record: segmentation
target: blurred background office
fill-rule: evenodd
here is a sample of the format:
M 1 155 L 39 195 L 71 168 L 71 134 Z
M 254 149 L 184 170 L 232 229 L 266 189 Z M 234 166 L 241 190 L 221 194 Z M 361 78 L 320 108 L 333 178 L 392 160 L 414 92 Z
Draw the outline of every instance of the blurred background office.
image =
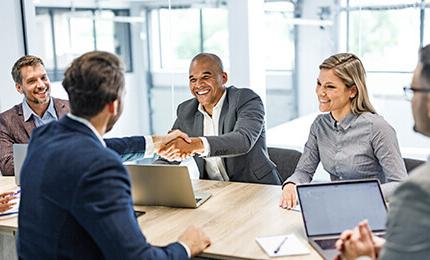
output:
M 318 104 L 315 93 L 316 80 L 319 71 L 318 66 L 324 58 L 338 52 L 353 52 L 361 58 L 367 71 L 368 88 L 377 111 L 396 129 L 403 156 L 424 159 L 430 152 L 430 141 L 414 132 L 411 127 L 413 123 L 409 101 L 403 96 L 403 86 L 408 85 L 417 59 L 417 52 L 419 47 L 430 43 L 430 1 L 420 0 L 190 0 L 124 0 L 2 0 L 0 11 L 2 30 L 0 74 L 0 112 L 20 102 L 21 98 L 16 91 L 9 71 L 17 58 L 25 54 L 38 55 L 43 59 L 53 86 L 52 91 L 54 97 L 67 98 L 61 84 L 64 70 L 72 59 L 89 50 L 102 50 L 114 52 L 124 59 L 127 71 L 126 82 L 127 93 L 124 114 L 110 135 L 122 135 L 164 133 L 172 126 L 178 104 L 191 96 L 188 87 L 188 68 L 191 58 L 199 52 L 213 52 L 220 56 L 229 75 L 229 84 L 254 89 L 262 98 L 266 107 L 269 146 L 289 147 L 301 150 L 307 138 L 309 127 L 318 112 Z

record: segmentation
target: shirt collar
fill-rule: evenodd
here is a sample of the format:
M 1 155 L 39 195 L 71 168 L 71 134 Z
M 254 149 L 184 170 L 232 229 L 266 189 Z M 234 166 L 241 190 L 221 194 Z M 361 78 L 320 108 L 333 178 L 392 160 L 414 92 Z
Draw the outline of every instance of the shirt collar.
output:
M 105 148 L 106 146 L 106 144 L 103 138 L 98 132 L 95 128 L 91 123 L 91 122 L 84 118 L 76 116 L 70 113 L 68 113 L 67 116 L 71 119 L 73 120 L 81 123 L 88 127 L 96 136 L 102 144 Z
M 335 128 L 339 127 L 343 129 L 343 130 L 347 130 L 355 120 L 358 116 L 359 115 L 352 113 L 354 112 L 350 112 L 339 122 L 337 122 L 330 113 L 330 121 L 334 127 Z
M 220 111 L 223 105 L 226 95 L 227 90 L 225 89 L 223 94 L 217 104 L 214 106 L 213 111 L 213 115 L 216 112 Z M 198 110 L 203 114 L 207 114 L 207 113 L 202 105 L 199 102 Z
M 45 115 L 42 115 L 42 117 L 39 117 L 31 108 L 28 104 L 26 98 L 23 99 L 22 105 L 24 120 L 25 121 L 27 122 L 31 117 L 33 115 L 41 118 Z M 46 109 L 45 114 L 48 113 L 54 118 L 57 120 L 58 118 L 56 114 L 56 113 L 53 100 L 51 97 L 49 103 L 47 110 Z

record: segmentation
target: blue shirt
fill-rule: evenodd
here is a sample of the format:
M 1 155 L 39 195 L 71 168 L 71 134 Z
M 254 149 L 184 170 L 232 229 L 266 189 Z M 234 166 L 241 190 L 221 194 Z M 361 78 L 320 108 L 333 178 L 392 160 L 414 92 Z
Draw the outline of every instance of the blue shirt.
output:
M 28 104 L 25 98 L 23 102 L 22 103 L 22 107 L 23 111 L 24 119 L 26 122 L 31 119 L 32 116 L 34 118 L 35 126 L 38 127 L 42 125 L 44 125 L 50 122 L 58 119 L 55 109 L 54 104 L 51 97 L 49 103 L 49 104 L 47 109 L 42 117 L 39 117 L 31 108 Z

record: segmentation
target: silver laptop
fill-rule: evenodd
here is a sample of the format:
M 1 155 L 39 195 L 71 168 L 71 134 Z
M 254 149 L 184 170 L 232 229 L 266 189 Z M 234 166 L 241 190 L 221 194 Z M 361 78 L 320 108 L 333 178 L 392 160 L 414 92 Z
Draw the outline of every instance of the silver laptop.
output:
M 21 169 L 25 159 L 27 151 L 28 144 L 13 144 L 13 157 L 14 167 L 15 179 L 16 185 L 20 186 L 20 175 Z
M 126 165 L 130 176 L 133 201 L 135 205 L 162 206 L 185 208 L 197 208 L 207 200 L 212 195 L 208 193 L 203 193 L 195 194 L 192 185 L 189 175 L 187 166 L 169 165 Z
M 306 234 L 311 245 L 326 259 L 333 259 L 338 253 L 335 247 L 335 243 L 344 230 L 354 228 L 362 220 L 367 219 L 372 230 L 377 235 L 382 236 L 385 232 L 385 226 L 387 210 L 378 179 L 370 179 L 366 180 L 360 180 L 336 182 L 296 185 Z

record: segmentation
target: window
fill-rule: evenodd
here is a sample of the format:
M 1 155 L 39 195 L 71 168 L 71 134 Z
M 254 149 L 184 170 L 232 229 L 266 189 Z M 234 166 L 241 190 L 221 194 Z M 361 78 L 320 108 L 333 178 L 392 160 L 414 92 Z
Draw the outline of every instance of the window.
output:
M 344 2 L 344 9 L 350 16 L 348 31 L 349 38 L 345 38 L 348 43 L 347 50 L 357 54 L 362 60 L 367 71 L 368 75 L 369 92 L 378 97 L 400 97 L 402 94 L 402 87 L 405 83 L 410 81 L 411 75 L 411 70 L 415 67 L 417 56 L 417 50 L 422 44 L 420 37 L 421 30 L 425 31 L 430 29 L 421 24 L 420 17 L 421 8 L 417 1 L 402 1 L 398 0 L 389 2 L 381 0 L 377 1 L 372 1 L 350 0 L 348 6 Z M 426 6 L 425 11 L 430 13 L 430 6 Z
M 115 16 L 129 16 L 129 10 L 110 10 L 80 9 L 72 10 L 68 8 L 56 8 L 36 7 L 36 20 L 41 32 L 44 36 L 42 46 L 40 46 L 48 73 L 52 81 L 58 81 L 62 79 L 64 70 L 70 63 L 73 59 L 86 52 L 93 50 L 100 50 L 113 52 L 120 56 L 125 63 L 127 71 L 132 71 L 130 40 L 130 24 L 115 22 Z

